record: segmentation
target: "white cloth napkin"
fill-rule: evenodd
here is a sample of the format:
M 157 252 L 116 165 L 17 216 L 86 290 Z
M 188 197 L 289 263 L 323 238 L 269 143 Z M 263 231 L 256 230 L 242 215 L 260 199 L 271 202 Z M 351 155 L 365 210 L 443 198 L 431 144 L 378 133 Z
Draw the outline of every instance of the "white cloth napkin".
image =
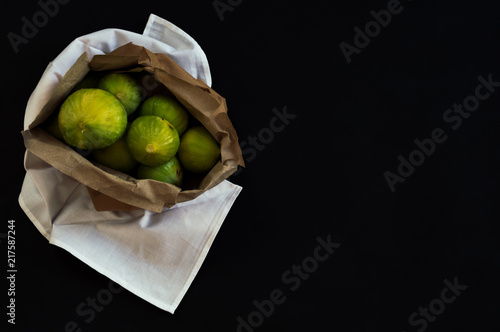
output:
M 86 187 L 60 172 L 26 150 L 25 159 L 26 174 L 19 198 L 19 204 L 41 234 L 47 238 L 51 244 L 61 247 L 94 269 L 150 303 L 171 313 L 175 311 L 201 266 L 226 216 L 242 188 L 226 180 L 194 200 L 176 205 L 159 213 L 143 210 L 128 212 L 96 212 Z M 166 53 L 194 77 L 199 78 L 211 86 L 211 76 L 206 56 L 200 47 L 191 37 L 168 21 L 151 14 L 142 35 L 118 29 L 106 29 L 77 38 L 55 59 L 48 66 L 27 103 L 24 127 L 28 126 L 46 102 L 60 79 L 85 50 L 91 59 L 93 55 L 107 53 L 129 42 L 145 47 L 154 52 Z

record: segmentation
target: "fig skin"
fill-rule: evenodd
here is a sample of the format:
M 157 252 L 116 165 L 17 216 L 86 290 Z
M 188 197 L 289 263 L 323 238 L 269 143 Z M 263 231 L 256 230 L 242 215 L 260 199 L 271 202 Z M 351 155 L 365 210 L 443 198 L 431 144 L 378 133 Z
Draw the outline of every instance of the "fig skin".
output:
M 209 171 L 220 159 L 221 152 L 219 143 L 217 142 L 206 128 L 202 126 L 196 126 L 187 130 L 181 138 L 178 154 L 180 160 L 184 168 L 189 171 L 195 173 L 204 173 Z
M 105 148 L 93 151 L 92 155 L 95 161 L 103 165 L 113 169 L 124 173 L 129 174 L 133 173 L 137 166 L 138 166 L 138 162 L 134 159 L 130 152 L 124 136 L 122 136 L 118 141 L 109 146 Z
M 174 156 L 173 158 L 166 163 L 154 167 L 143 165 L 139 165 L 137 172 L 137 177 L 140 179 L 151 179 L 163 182 L 168 183 L 181 187 L 183 179 L 183 171 L 182 166 L 178 158 Z
M 111 73 L 103 77 L 99 80 L 98 87 L 99 88 L 107 91 L 114 95 L 123 105 L 127 111 L 127 115 L 130 115 L 136 111 L 142 100 L 142 89 L 139 83 L 132 77 L 130 75 L 124 74 Z
M 92 150 L 106 147 L 114 143 L 124 134 L 127 124 L 127 114 L 123 104 L 110 93 L 101 89 L 94 88 L 90 89 L 80 89 L 68 96 L 61 106 L 58 116 L 59 129 L 65 142 L 72 146 L 82 150 Z
M 139 117 L 132 122 L 126 136 L 127 143 L 132 156 L 140 163 L 149 166 L 157 166 L 165 163 L 175 156 L 179 148 L 180 140 L 178 133 L 174 126 L 167 121 L 159 117 L 151 115 L 146 115 Z
M 170 122 L 176 129 L 180 137 L 185 132 L 188 126 L 189 119 L 187 111 L 179 101 L 173 97 L 164 95 L 157 94 L 150 97 L 143 102 L 138 112 L 138 116 L 149 115 L 153 115 L 158 116 Z

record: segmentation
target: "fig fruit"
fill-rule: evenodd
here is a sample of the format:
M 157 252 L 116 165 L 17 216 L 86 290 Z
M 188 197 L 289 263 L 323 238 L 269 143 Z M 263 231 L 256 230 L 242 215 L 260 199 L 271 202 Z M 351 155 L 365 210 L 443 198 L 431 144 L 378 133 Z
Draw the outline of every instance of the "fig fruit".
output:
M 181 138 L 178 153 L 180 161 L 185 169 L 194 173 L 203 173 L 208 171 L 219 161 L 221 153 L 219 144 L 205 127 L 201 126 L 196 126 L 187 130 Z
M 154 167 L 143 165 L 139 165 L 137 172 L 137 177 L 140 179 L 151 179 L 172 184 L 180 187 L 182 184 L 183 174 L 183 170 L 180 162 L 178 158 L 175 156 L 166 163 Z
M 143 102 L 140 108 L 139 113 L 140 116 L 145 115 L 153 115 L 158 116 L 170 122 L 176 129 L 180 136 L 184 133 L 188 126 L 188 113 L 184 106 L 174 97 L 158 94 L 150 97 Z
M 80 89 L 68 96 L 61 106 L 58 116 L 59 129 L 65 142 L 74 147 L 84 150 L 90 150 L 104 148 L 114 143 L 124 134 L 127 124 L 127 114 L 125 109 L 118 99 L 108 92 L 101 89 Z
M 157 166 L 165 163 L 175 156 L 178 150 L 180 142 L 179 136 L 174 126 L 166 120 L 156 116 L 149 115 L 139 117 L 132 122 L 126 136 L 127 143 L 132 156 L 140 163 L 149 166 Z
M 124 106 L 129 116 L 137 109 L 141 102 L 142 98 L 142 92 L 140 84 L 132 77 L 130 75 L 124 74 L 111 73 L 103 77 L 99 80 L 98 87 L 99 88 L 107 91 L 114 95 Z

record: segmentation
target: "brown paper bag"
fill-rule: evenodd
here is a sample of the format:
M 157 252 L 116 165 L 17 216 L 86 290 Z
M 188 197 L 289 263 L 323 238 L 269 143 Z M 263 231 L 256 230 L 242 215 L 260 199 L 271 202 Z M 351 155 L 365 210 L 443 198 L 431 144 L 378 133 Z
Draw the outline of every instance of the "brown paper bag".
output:
M 244 166 L 242 155 L 236 132 L 228 116 L 225 99 L 202 81 L 193 77 L 166 55 L 153 53 L 145 48 L 129 43 L 106 55 L 95 55 L 90 62 L 87 55 L 83 53 L 58 84 L 52 96 L 35 119 L 22 134 L 27 150 L 62 172 L 87 186 L 95 208 L 99 211 L 124 211 L 136 209 L 145 209 L 161 213 L 163 207 L 171 207 L 178 203 L 192 200 L 224 180 L 237 170 L 238 166 Z M 160 86 L 170 92 L 185 106 L 192 116 L 208 129 L 221 146 L 221 159 L 194 189 L 183 190 L 173 185 L 153 180 L 139 180 L 125 174 L 94 163 L 85 157 L 87 151 L 78 151 L 58 140 L 47 132 L 40 126 L 63 101 L 75 86 L 90 70 L 98 72 L 119 72 L 140 73 L 152 76 Z

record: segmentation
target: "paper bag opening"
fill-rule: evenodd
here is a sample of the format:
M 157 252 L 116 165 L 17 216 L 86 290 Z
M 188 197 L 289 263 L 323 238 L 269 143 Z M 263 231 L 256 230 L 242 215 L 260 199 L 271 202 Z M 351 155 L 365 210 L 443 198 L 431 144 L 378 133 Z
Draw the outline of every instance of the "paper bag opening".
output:
M 228 110 L 225 99 L 202 81 L 192 76 L 165 54 L 153 53 L 143 47 L 129 43 L 105 55 L 96 55 L 89 61 L 87 54 L 83 53 L 60 81 L 49 100 L 26 130 L 22 131 L 23 139 L 27 150 L 34 154 L 63 173 L 73 178 L 88 187 L 89 194 L 97 211 L 127 211 L 137 209 L 145 209 L 160 213 L 164 207 L 171 207 L 178 203 L 194 199 L 226 179 L 237 170 L 238 166 L 245 167 L 236 132 L 227 114 Z M 154 180 L 144 179 L 139 180 L 126 174 L 103 167 L 87 158 L 91 151 L 79 151 L 62 142 L 44 130 L 42 124 L 57 109 L 72 90 L 90 71 L 101 75 L 110 72 L 121 72 L 148 78 L 153 82 L 144 92 L 144 98 L 159 91 L 172 94 L 188 111 L 191 116 L 208 130 L 220 145 L 221 151 L 221 159 L 207 174 L 182 189 L 174 185 Z

